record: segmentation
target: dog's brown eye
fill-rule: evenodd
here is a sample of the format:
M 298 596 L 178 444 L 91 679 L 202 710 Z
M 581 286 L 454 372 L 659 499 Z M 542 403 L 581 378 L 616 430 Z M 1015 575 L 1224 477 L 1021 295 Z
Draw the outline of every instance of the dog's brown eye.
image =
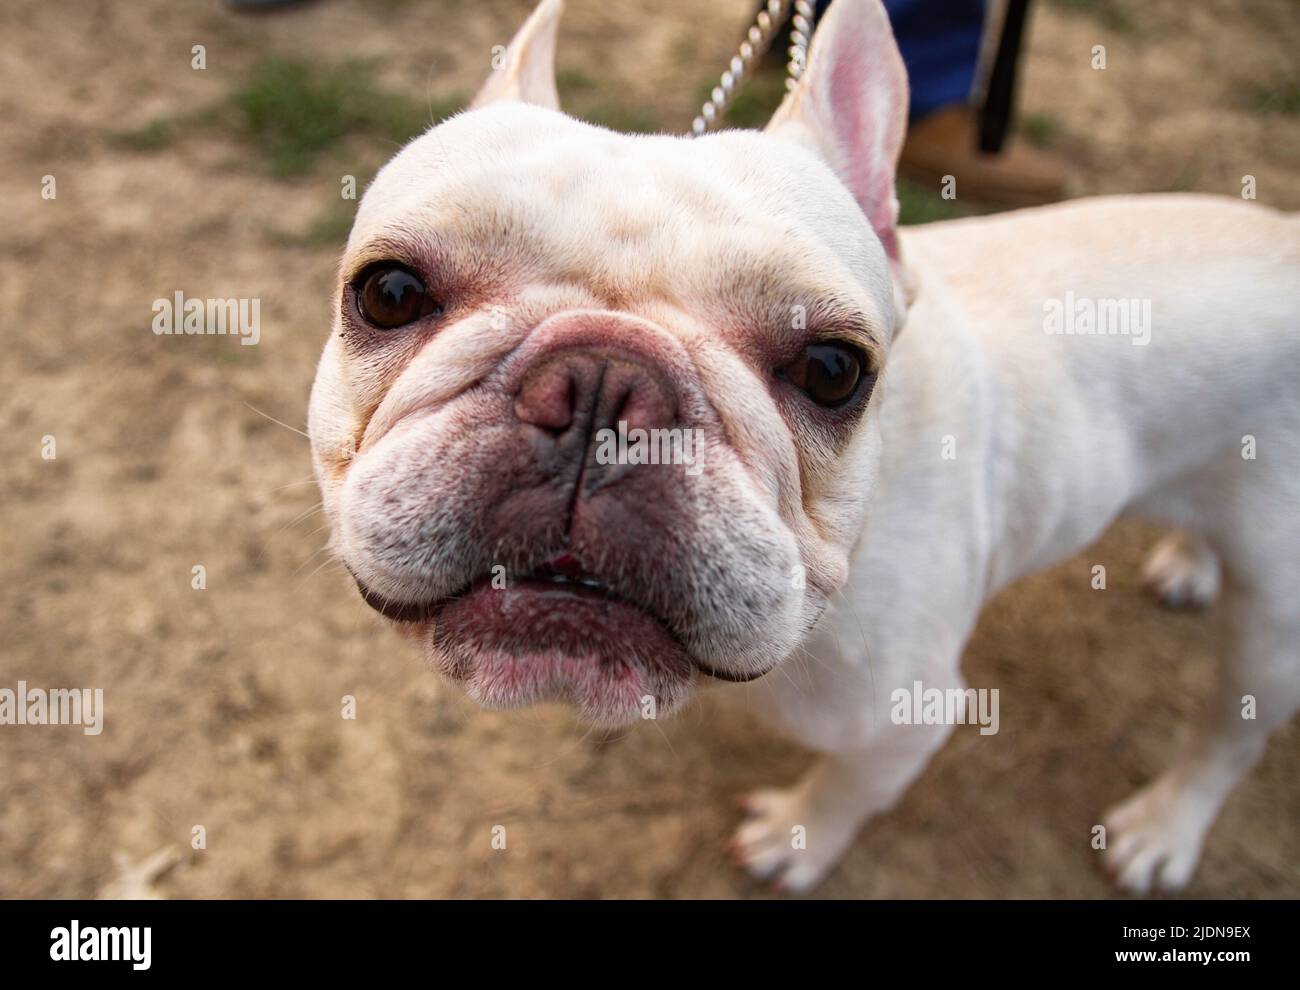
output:
M 360 282 L 358 292 L 358 303 L 362 316 L 370 323 L 383 329 L 397 329 L 424 317 L 441 312 L 441 307 L 429 295 L 423 282 L 407 269 L 392 265 L 382 265 L 372 269 Z
M 805 392 L 819 405 L 833 407 L 845 403 L 855 392 L 864 372 L 864 358 L 855 348 L 839 343 L 815 343 L 807 347 L 793 362 L 782 369 L 782 375 Z

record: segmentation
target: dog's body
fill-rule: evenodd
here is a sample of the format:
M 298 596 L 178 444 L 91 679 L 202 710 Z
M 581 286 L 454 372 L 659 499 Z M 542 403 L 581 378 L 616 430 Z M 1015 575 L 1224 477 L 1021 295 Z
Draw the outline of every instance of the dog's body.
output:
M 701 679 L 758 680 L 751 690 L 774 726 L 825 755 L 795 789 L 757 793 L 736 847 L 749 869 L 803 889 L 822 877 L 867 817 L 892 805 L 951 731 L 951 724 L 895 725 L 891 696 L 900 687 L 960 688 L 959 655 L 985 600 L 1005 584 L 1085 548 L 1123 511 L 1143 513 L 1188 531 L 1160 550 L 1151 576 L 1170 600 L 1210 598 L 1223 562 L 1234 636 L 1207 728 L 1170 772 L 1108 818 L 1107 858 L 1129 889 L 1185 884 L 1218 806 L 1300 700 L 1300 553 L 1300 337 L 1296 295 L 1300 223 L 1252 204 L 1188 196 L 1107 199 L 897 231 L 892 171 L 902 133 L 905 82 L 882 9 L 868 0 L 838 0 L 818 34 L 804 78 L 764 135 L 724 133 L 698 140 L 614 135 L 524 103 L 555 104 L 550 58 L 559 3 L 546 0 L 522 30 L 471 112 L 436 128 L 387 166 L 363 201 L 344 261 L 340 313 L 313 392 L 310 435 L 338 548 L 369 602 L 416 634 L 436 666 L 483 703 L 506 706 L 563 697 L 595 720 L 621 722 L 678 707 Z M 608 465 L 592 456 L 593 435 L 624 421 L 636 427 L 692 430 L 709 440 L 698 477 L 660 465 Z M 1115 334 L 1047 332 L 1073 301 L 1135 300 L 1150 311 Z M 762 676 L 796 650 L 812 657 L 796 677 Z M 807 829 L 806 849 L 792 849 L 791 828 Z
M 1125 886 L 1143 892 L 1158 878 L 1171 888 L 1187 882 L 1203 836 L 1223 798 L 1262 751 L 1264 740 L 1300 703 L 1300 612 L 1292 593 L 1300 566 L 1300 349 L 1295 296 L 1300 259 L 1300 222 L 1225 198 L 1173 195 L 1104 198 L 903 230 L 903 253 L 916 280 L 916 297 L 881 384 L 882 463 L 873 503 L 843 593 L 803 647 L 810 659 L 788 678 L 768 677 L 753 687 L 765 717 L 795 739 L 829 755 L 797 789 L 753 796 L 754 819 L 739 831 L 740 851 L 761 873 L 787 862 L 786 884 L 811 885 L 855 832 L 859 818 L 891 806 L 951 732 L 951 725 L 901 727 L 891 723 L 892 691 L 921 681 L 927 688 L 962 688 L 959 658 L 984 602 L 1008 582 L 1063 560 L 1090 545 L 1123 511 L 1191 531 L 1161 545 L 1148 578 L 1175 603 L 1207 604 L 1218 582 L 1215 552 L 1227 568 L 1233 638 L 1205 733 L 1165 777 L 1108 817 L 1107 853 Z M 1043 330 L 1043 303 L 1070 289 L 1079 297 L 1153 299 L 1153 338 L 1144 347 L 1127 338 L 1050 335 Z M 1272 446 L 1267 463 L 1242 457 L 1249 435 Z M 799 823 L 820 840 L 792 853 L 790 833 Z M 1243 695 L 1259 700 L 1258 718 L 1242 719 Z

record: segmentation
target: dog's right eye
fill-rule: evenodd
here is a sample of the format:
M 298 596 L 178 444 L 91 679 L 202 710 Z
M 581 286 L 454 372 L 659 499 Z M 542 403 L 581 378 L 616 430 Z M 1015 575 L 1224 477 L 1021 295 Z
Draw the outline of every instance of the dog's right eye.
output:
M 442 312 L 442 308 L 429 294 L 423 282 L 413 273 L 404 267 L 382 263 L 365 273 L 357 284 L 357 297 L 360 313 L 367 322 L 382 329 L 397 329 L 429 315 L 435 315 Z

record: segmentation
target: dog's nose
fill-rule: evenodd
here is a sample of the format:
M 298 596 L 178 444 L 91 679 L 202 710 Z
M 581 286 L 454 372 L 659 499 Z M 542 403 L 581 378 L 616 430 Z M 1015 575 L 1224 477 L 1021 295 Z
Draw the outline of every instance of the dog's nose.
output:
M 581 350 L 553 355 L 543 360 L 525 376 L 515 399 L 515 414 L 520 421 L 537 427 L 558 439 L 575 430 L 592 437 L 603 429 L 661 429 L 673 427 L 677 417 L 677 404 L 673 390 L 659 373 L 628 354 Z

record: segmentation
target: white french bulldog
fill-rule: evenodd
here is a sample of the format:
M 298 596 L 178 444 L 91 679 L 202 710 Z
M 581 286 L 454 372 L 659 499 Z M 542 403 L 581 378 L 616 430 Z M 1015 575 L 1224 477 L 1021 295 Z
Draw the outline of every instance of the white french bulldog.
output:
M 1078 553 L 1126 511 L 1165 521 L 1183 530 L 1157 550 L 1148 575 L 1170 601 L 1208 602 L 1222 580 L 1234 634 L 1204 728 L 1170 771 L 1108 815 L 1105 857 L 1121 884 L 1136 893 L 1185 885 L 1219 806 L 1300 701 L 1300 222 L 1246 202 L 1182 194 L 1108 198 L 898 230 L 893 177 L 908 107 L 905 73 L 879 0 L 837 0 L 818 29 L 803 77 L 763 132 L 726 131 L 699 138 L 621 135 L 559 113 L 552 64 L 560 0 L 542 0 L 471 108 L 404 147 L 366 191 L 341 264 L 337 311 L 312 394 L 309 433 L 336 549 L 368 602 L 421 642 L 431 662 L 481 704 L 499 708 L 561 698 L 593 722 L 615 724 L 678 709 L 702 681 L 749 681 L 772 726 L 824 755 L 796 787 L 754 794 L 734 845 L 748 870 L 798 891 L 818 882 L 869 817 L 893 805 L 952 731 L 952 719 L 894 719 L 898 691 L 964 689 L 959 659 L 984 602 L 1009 582 Z M 625 441 L 695 436 L 694 459 L 634 457 Z M 798 679 L 769 674 L 794 654 L 808 661 Z M 792 849 L 793 827 L 806 828 L 806 848 Z

